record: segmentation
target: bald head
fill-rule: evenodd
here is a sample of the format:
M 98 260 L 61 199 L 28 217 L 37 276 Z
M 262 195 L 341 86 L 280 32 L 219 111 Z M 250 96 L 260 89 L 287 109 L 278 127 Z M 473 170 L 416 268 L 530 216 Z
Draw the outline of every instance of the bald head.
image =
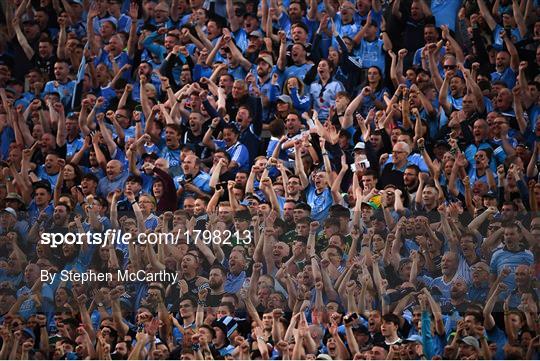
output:
M 410 154 L 410 148 L 408 144 L 406 142 L 402 141 L 399 141 L 394 145 L 393 150 L 394 151 L 403 151 L 407 153 L 407 155 Z
M 185 157 L 182 163 L 182 168 L 184 172 L 187 176 L 187 174 L 194 176 L 198 173 L 200 169 L 200 165 L 201 161 L 200 160 L 196 155 L 192 154 L 190 154 Z
M 123 167 L 121 162 L 117 160 L 112 160 L 107 163 L 106 169 L 107 179 L 112 180 L 117 177 L 122 173 Z

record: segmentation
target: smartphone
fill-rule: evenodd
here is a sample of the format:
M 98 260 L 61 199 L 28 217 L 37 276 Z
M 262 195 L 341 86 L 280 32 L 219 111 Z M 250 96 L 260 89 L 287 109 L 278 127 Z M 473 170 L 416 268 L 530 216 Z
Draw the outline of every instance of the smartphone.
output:
M 216 184 L 216 190 L 223 189 L 227 189 L 227 182 L 220 182 Z

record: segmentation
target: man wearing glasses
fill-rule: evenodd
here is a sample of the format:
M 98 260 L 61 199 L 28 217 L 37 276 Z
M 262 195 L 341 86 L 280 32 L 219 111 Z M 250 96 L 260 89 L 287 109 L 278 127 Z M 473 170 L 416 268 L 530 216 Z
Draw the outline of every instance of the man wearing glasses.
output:
M 385 165 L 382 171 L 381 176 L 379 180 L 379 184 L 378 189 L 382 189 L 386 186 L 390 184 L 394 185 L 398 188 L 402 190 L 404 189 L 404 173 L 406 168 L 409 164 L 408 157 L 410 153 L 410 148 L 408 144 L 402 141 L 399 141 L 394 145 L 392 153 L 392 163 Z

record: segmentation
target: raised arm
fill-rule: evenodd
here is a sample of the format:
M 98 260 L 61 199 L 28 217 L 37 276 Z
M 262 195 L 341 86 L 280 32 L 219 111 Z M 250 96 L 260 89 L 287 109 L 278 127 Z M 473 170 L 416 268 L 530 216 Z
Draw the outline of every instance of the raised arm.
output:
M 280 41 L 279 54 L 277 62 L 277 67 L 280 71 L 284 71 L 286 66 L 287 58 L 286 60 L 287 50 L 286 35 L 284 31 L 283 32 L 282 30 L 278 32 L 279 39 Z
M 518 72 L 519 70 L 519 65 L 520 61 L 518 52 L 516 47 L 513 42 L 508 36 L 507 32 L 503 29 L 501 32 L 501 38 L 502 36 L 504 42 L 511 57 L 510 63 L 510 67 L 514 72 Z
M 353 40 L 354 44 L 356 45 L 360 44 L 360 43 L 365 36 L 368 27 L 364 26 L 354 35 Z M 366 19 L 366 24 L 372 23 L 371 22 L 371 12 L 370 10 Z
M 452 48 L 455 52 L 456 60 L 457 58 L 458 63 L 463 63 L 465 60 L 464 54 L 462 49 L 459 43 L 452 36 L 447 25 L 441 25 L 442 34 L 442 38 L 450 43 Z
M 15 16 L 12 20 L 12 26 L 14 30 L 19 44 L 23 50 L 28 60 L 32 59 L 34 55 L 34 51 L 33 49 L 28 42 L 19 25 L 20 19 L 16 17 Z
M 107 146 L 110 155 L 113 157 L 117 150 L 117 146 L 112 137 L 112 135 L 109 130 L 106 126 L 104 122 L 105 113 L 99 113 L 96 117 L 97 120 L 100 127 L 100 130 L 104 141 Z
M 230 25 L 232 33 L 233 32 L 235 32 L 242 27 L 243 23 L 243 18 L 236 15 L 233 4 L 233 0 L 226 0 L 226 9 L 228 21 Z
M 303 163 L 301 157 L 299 144 L 295 142 L 295 152 L 294 156 L 295 156 L 296 175 L 298 175 L 301 183 L 302 189 L 305 189 L 309 185 L 309 181 L 305 172 Z
M 443 108 L 446 114 L 450 114 L 452 109 L 452 106 L 448 100 L 448 93 L 449 83 L 451 78 L 454 74 L 453 71 L 449 70 L 450 71 L 447 71 L 440 89 L 439 98 L 439 102 L 440 104 Z
M 519 31 L 520 35 L 524 38 L 527 34 L 527 27 L 526 22 L 523 15 L 522 10 L 519 5 L 517 0 L 512 0 L 513 15 Z M 521 2 L 522 4 L 526 2 L 526 0 L 522 0 Z
M 497 24 L 488 8 L 487 7 L 484 1 L 485 0 L 477 0 L 477 3 L 479 8 L 480 14 L 484 19 L 488 25 L 491 31 L 492 31 L 496 28 Z

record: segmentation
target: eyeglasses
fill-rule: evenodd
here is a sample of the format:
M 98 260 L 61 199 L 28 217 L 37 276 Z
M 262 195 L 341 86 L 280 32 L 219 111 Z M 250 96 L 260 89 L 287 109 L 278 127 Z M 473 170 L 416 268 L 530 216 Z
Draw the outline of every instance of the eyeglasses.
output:
M 457 66 L 455 65 L 444 65 L 443 68 L 446 69 L 456 69 Z

